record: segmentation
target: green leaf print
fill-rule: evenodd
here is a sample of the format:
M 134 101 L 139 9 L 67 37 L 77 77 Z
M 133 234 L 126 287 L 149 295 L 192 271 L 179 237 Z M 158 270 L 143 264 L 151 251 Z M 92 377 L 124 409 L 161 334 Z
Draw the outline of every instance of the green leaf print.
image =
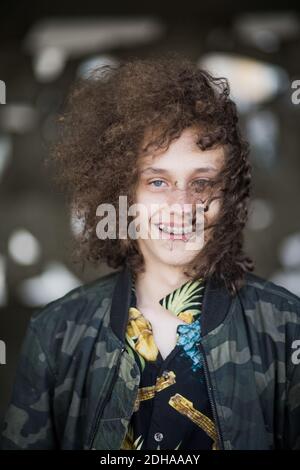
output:
M 201 306 L 201 301 L 198 300 L 201 295 L 204 288 L 203 282 L 202 278 L 195 281 L 192 280 L 183 285 L 182 287 L 169 294 L 160 301 L 160 304 L 165 308 L 171 311 L 176 315 L 182 312 L 187 311 L 191 312 L 194 315 L 198 314 Z

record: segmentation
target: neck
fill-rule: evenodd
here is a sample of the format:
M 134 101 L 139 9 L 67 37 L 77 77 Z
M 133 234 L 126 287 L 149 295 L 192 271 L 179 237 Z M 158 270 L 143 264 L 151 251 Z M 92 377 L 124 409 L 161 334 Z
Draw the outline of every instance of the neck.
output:
M 140 307 L 156 307 L 160 299 L 164 297 L 190 279 L 183 272 L 183 268 L 180 266 L 176 267 L 172 266 L 160 265 L 148 262 L 144 273 L 139 273 L 135 282 L 137 305 Z

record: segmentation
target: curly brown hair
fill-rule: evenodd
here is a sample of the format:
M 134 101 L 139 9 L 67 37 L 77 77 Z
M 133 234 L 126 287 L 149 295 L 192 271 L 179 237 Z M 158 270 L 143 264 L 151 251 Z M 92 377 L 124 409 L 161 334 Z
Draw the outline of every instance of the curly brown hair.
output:
M 243 253 L 243 230 L 248 216 L 248 205 L 251 189 L 251 166 L 248 158 L 249 146 L 242 136 L 239 127 L 236 105 L 229 97 L 229 86 L 226 78 L 214 77 L 187 58 L 170 54 L 158 58 L 142 59 L 132 58 L 115 66 L 106 66 L 96 70 L 87 78 L 74 82 L 59 119 L 60 129 L 58 138 L 50 154 L 50 161 L 55 163 L 57 179 L 67 193 L 70 206 L 84 221 L 84 230 L 80 237 L 76 236 L 73 241 L 74 260 L 89 261 L 95 265 L 104 260 L 112 269 L 128 264 L 134 276 L 144 270 L 144 261 L 136 240 L 110 239 L 100 240 L 96 234 L 96 210 L 99 204 L 110 203 L 117 209 L 120 195 L 127 195 L 129 204 L 133 203 L 138 176 L 137 165 L 145 135 L 149 129 L 155 130 L 155 139 L 142 149 L 146 151 L 149 145 L 164 149 L 187 128 L 194 126 L 200 130 L 197 145 L 203 150 L 221 145 L 225 151 L 225 166 L 222 172 L 224 194 L 217 222 L 213 226 L 213 235 L 185 271 L 192 279 L 205 278 L 214 275 L 216 279 L 222 279 L 232 296 L 244 284 L 245 272 L 254 270 L 253 261 Z

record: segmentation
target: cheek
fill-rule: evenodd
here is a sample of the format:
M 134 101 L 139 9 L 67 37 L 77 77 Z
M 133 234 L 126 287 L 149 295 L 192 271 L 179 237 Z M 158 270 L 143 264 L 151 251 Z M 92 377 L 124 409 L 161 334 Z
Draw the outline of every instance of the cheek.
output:
M 149 191 L 143 190 L 141 187 L 136 193 L 136 200 L 135 198 L 136 203 L 143 205 L 146 209 L 147 214 L 149 219 L 156 214 L 165 206 L 166 202 L 165 195 L 161 194 L 154 194 Z

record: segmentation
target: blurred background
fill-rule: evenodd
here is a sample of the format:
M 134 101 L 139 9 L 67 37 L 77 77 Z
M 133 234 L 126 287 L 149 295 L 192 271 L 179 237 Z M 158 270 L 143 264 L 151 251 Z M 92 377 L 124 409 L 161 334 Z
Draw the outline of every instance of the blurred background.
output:
M 103 264 L 96 269 L 86 265 L 81 267 L 71 262 L 69 248 L 72 231 L 80 230 L 80 222 L 68 213 L 64 196 L 54 185 L 50 172 L 44 168 L 44 161 L 57 134 L 56 115 L 62 108 L 70 86 L 77 77 L 84 77 L 96 66 L 119 62 L 129 57 L 146 57 L 174 51 L 192 59 L 200 66 L 229 79 L 233 98 L 237 103 L 244 133 L 251 143 L 251 159 L 253 167 L 254 191 L 246 233 L 246 247 L 256 264 L 255 273 L 300 294 L 300 12 L 287 0 L 282 3 L 253 1 L 228 2 L 220 1 L 176 3 L 168 0 L 145 2 L 53 1 L 1 2 L 0 27 L 0 300 L 0 349 L 2 360 L 0 367 L 0 420 L 8 401 L 20 347 L 29 318 L 36 309 L 61 296 L 76 286 L 102 276 L 111 270 Z

